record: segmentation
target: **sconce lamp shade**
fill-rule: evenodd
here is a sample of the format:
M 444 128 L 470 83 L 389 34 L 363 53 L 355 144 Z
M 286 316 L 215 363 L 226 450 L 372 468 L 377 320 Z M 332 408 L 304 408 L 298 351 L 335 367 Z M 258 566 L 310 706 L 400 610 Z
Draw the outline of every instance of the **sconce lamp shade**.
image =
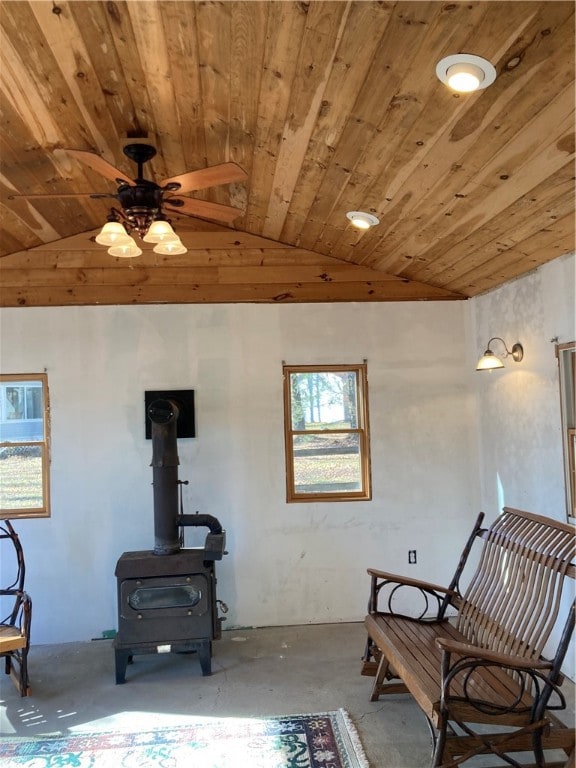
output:
M 477 363 L 476 370 L 479 371 L 499 369 L 505 367 L 502 359 L 494 354 L 490 347 L 493 341 L 497 341 L 501 342 L 505 350 L 504 358 L 511 356 L 515 362 L 520 362 L 523 358 L 524 351 L 522 345 L 518 342 L 513 345 L 511 350 L 508 349 L 503 339 L 499 337 L 492 337 L 488 343 L 487 348 Z
M 114 246 L 134 242 L 132 238 L 127 233 L 122 223 L 115 221 L 110 221 L 105 224 L 95 240 L 99 244 L 107 246 Z
M 162 220 L 153 221 L 143 239 L 145 242 L 156 243 L 167 242 L 173 240 L 178 240 L 178 237 L 168 221 Z
M 479 360 L 476 367 L 477 371 L 487 370 L 491 370 L 505 367 L 502 361 L 489 349 L 487 349 Z

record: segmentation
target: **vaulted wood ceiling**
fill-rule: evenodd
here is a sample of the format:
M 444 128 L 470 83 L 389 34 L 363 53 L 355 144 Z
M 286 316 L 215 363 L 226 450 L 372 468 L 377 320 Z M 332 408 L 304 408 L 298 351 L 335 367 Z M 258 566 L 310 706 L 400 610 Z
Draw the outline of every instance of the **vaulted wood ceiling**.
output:
M 4 306 L 170 302 L 373 301 L 419 299 L 463 299 L 491 289 L 574 249 L 574 2 L 202 2 L 141 0 L 93 2 L 3 0 L 0 4 L 0 215 L 0 304 Z M 154 181 L 232 160 L 247 171 L 247 181 L 190 193 L 191 197 L 237 206 L 241 213 L 231 226 L 185 216 L 171 217 L 189 253 L 179 256 L 159 256 L 145 243 L 143 256 L 131 260 L 115 258 L 93 240 L 105 220 L 111 201 L 89 198 L 11 199 L 16 194 L 116 193 L 116 185 L 66 153 L 67 148 L 93 151 L 134 179 L 137 169 L 121 152 L 127 137 L 149 136 L 159 153 L 144 169 Z M 498 76 L 493 86 L 470 95 L 456 95 L 436 79 L 435 65 L 443 56 L 460 52 L 477 54 L 493 62 Z M 365 234 L 349 226 L 346 211 L 372 211 L 381 221 Z

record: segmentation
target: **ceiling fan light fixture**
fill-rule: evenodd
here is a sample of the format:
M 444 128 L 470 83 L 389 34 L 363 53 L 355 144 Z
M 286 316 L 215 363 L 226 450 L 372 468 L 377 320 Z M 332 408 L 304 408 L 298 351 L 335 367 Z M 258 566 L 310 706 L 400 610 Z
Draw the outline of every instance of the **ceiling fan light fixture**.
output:
M 154 246 L 153 251 L 156 253 L 164 255 L 178 255 L 186 253 L 187 249 L 178 237 L 174 239 L 162 242 L 161 242 Z
M 367 230 L 379 224 L 379 219 L 372 214 L 360 211 L 348 211 L 346 216 L 353 226 L 362 230 Z
M 167 242 L 173 240 L 179 240 L 171 225 L 167 220 L 154 220 L 151 224 L 143 239 L 145 242 L 154 243 L 158 243 Z
M 99 244 L 107 246 L 115 246 L 129 243 L 134 241 L 128 234 L 122 223 L 117 221 L 108 221 L 102 228 L 99 234 L 96 236 L 95 241 Z
M 135 241 L 130 237 L 130 242 L 108 248 L 108 253 L 113 256 L 121 258 L 132 258 L 140 256 L 142 254 L 142 250 L 137 245 Z
M 455 54 L 444 58 L 436 65 L 436 73 L 441 82 L 458 92 L 469 93 L 486 88 L 496 80 L 496 71 L 493 65 L 484 58 L 470 54 Z

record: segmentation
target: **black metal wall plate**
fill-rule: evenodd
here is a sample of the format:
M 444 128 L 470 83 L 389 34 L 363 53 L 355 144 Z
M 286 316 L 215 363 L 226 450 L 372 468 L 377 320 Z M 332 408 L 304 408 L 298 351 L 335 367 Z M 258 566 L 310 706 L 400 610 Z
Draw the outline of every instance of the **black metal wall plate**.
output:
M 145 391 L 145 431 L 146 439 L 151 439 L 151 423 L 148 417 L 148 408 L 155 400 L 162 399 L 166 399 L 171 400 L 176 403 L 179 411 L 179 417 L 177 423 L 177 438 L 191 438 L 195 437 L 194 390 L 156 390 L 152 391 Z

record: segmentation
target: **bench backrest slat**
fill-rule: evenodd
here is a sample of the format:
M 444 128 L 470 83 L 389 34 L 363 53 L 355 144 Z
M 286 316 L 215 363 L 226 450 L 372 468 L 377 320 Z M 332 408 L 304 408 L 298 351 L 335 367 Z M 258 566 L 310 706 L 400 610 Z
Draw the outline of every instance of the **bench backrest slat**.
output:
M 485 541 L 477 569 L 464 596 L 458 619 L 458 628 L 467 639 L 474 643 L 498 652 L 518 654 L 530 658 L 539 657 L 558 617 L 564 578 L 574 574 L 575 542 L 574 529 L 566 524 L 550 519 L 506 507 L 483 537 Z

